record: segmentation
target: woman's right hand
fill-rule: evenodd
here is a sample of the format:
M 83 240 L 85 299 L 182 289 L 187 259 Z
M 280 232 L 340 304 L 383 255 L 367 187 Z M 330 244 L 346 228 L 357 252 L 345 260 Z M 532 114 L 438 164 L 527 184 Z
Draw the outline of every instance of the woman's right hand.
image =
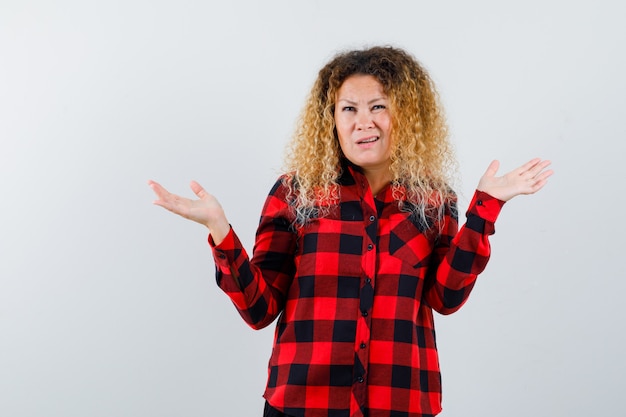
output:
M 230 226 L 223 210 L 217 199 L 212 195 L 206 192 L 201 185 L 194 181 L 191 182 L 190 186 L 193 192 L 200 198 L 196 200 L 189 199 L 169 192 L 157 182 L 151 180 L 147 182 L 158 197 L 153 203 L 164 208 L 173 213 L 206 226 L 210 231 L 213 240 L 216 245 L 220 243 L 230 231 Z

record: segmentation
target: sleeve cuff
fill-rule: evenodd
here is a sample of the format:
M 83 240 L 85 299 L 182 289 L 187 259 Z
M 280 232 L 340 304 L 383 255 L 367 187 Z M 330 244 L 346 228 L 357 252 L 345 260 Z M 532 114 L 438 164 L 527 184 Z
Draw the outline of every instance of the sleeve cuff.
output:
M 496 198 L 485 192 L 476 190 L 468 209 L 467 214 L 475 215 L 489 222 L 495 222 L 505 202 Z
M 222 242 L 218 245 L 216 245 L 211 235 L 208 236 L 208 241 L 213 253 L 216 265 L 220 268 L 224 268 L 229 269 L 230 265 L 235 262 L 235 253 L 237 249 L 241 249 L 241 245 L 231 226 L 228 233 Z

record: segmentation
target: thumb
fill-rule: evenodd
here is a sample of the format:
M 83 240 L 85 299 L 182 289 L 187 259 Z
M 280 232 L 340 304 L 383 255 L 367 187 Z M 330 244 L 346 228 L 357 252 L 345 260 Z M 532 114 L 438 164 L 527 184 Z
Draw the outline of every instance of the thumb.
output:
M 208 195 L 208 194 L 200 184 L 195 181 L 191 181 L 190 186 L 192 190 L 198 197 L 202 199 Z
M 493 160 L 490 164 L 485 172 L 484 176 L 487 177 L 494 177 L 498 171 L 499 167 L 500 164 L 498 160 Z

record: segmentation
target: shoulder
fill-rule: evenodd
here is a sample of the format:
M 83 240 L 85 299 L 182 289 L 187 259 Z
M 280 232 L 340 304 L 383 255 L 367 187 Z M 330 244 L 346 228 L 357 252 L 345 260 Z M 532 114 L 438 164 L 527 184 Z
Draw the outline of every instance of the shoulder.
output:
M 269 192 L 263 210 L 262 216 L 281 217 L 289 220 L 289 222 L 294 222 L 294 211 L 295 191 L 293 175 L 283 174 L 276 180 Z
M 275 182 L 270 190 L 269 195 L 271 197 L 282 199 L 287 201 L 294 196 L 298 188 L 298 183 L 295 175 L 288 173 L 279 176 Z

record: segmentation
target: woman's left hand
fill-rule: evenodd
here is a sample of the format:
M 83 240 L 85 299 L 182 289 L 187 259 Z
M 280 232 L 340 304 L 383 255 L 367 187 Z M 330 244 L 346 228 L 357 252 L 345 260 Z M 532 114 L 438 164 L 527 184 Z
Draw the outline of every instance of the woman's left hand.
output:
M 545 169 L 552 163 L 547 160 L 543 160 L 536 158 L 502 176 L 495 177 L 500 164 L 497 160 L 493 160 L 480 180 L 477 189 L 503 201 L 507 201 L 518 195 L 525 194 L 533 194 L 541 189 L 547 183 L 547 179 L 553 174 L 553 170 Z

